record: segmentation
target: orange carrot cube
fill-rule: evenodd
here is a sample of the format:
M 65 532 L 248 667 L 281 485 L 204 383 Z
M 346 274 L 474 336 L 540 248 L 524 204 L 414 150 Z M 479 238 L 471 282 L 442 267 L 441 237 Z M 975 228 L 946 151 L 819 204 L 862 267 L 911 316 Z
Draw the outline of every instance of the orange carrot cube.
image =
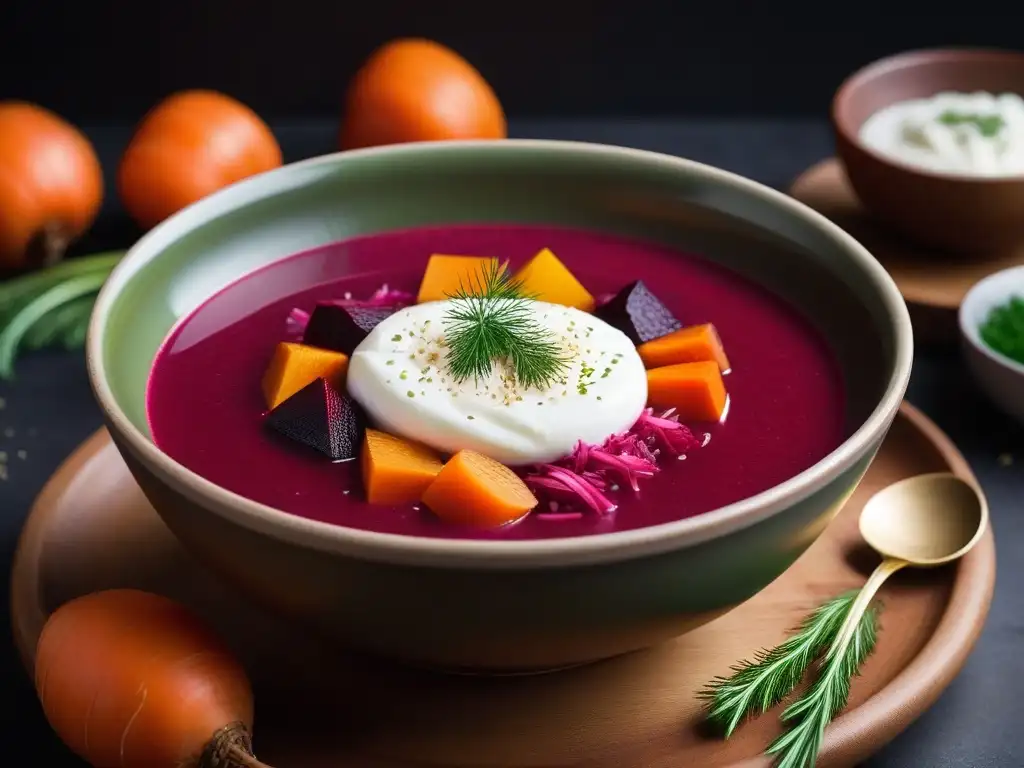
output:
M 524 292 L 541 301 L 573 307 L 588 312 L 594 308 L 595 302 L 594 298 L 551 250 L 544 248 L 520 269 L 514 277 L 522 283 Z
M 537 505 L 537 500 L 523 480 L 508 467 L 480 453 L 464 449 L 452 456 L 423 494 L 422 501 L 435 514 L 444 521 L 452 524 L 479 527 L 497 527 L 514 521 L 522 517 Z
M 361 471 L 367 501 L 372 504 L 391 505 L 409 504 L 417 502 L 427 488 L 442 469 L 443 463 L 439 455 L 428 447 L 375 429 L 366 429 L 361 457 Z
M 344 387 L 348 361 L 348 357 L 343 353 L 291 342 L 282 342 L 277 346 L 262 380 L 262 389 L 267 407 L 272 410 L 284 401 L 304 388 L 318 378 L 324 378 L 340 389 Z
M 718 362 L 713 361 L 684 363 L 654 368 L 647 371 L 648 391 L 648 404 L 656 408 L 675 408 L 682 422 L 691 421 L 715 422 L 721 420 L 727 401 L 727 394 Z
M 636 348 L 647 369 L 682 363 L 716 361 L 724 374 L 730 370 L 730 364 L 717 330 L 713 324 L 708 323 L 684 328 L 644 343 Z
M 419 303 L 444 300 L 455 294 L 461 289 L 471 290 L 482 282 L 487 270 L 497 268 L 497 258 L 435 254 L 430 257 L 422 279 L 417 299 Z

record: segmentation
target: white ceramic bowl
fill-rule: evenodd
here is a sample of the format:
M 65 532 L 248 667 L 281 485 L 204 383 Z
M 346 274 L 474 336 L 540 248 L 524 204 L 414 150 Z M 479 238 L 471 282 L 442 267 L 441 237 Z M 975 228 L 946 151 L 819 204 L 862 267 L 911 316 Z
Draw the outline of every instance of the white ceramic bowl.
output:
M 975 284 L 962 301 L 959 312 L 959 322 L 966 361 L 978 386 L 1000 410 L 1024 425 L 1024 365 L 992 349 L 981 339 L 980 330 L 992 309 L 1006 302 L 1014 295 L 1024 297 L 1024 265 L 993 273 Z

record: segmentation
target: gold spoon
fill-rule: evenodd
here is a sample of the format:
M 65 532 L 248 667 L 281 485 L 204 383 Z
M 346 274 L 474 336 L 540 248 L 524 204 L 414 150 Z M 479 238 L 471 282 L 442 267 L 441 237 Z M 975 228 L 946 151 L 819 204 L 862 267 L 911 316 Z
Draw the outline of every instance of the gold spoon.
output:
M 981 538 L 988 523 L 989 512 L 985 498 L 974 486 L 950 473 L 934 473 L 915 476 L 897 482 L 883 489 L 870 498 L 863 508 L 859 522 L 860 532 L 864 540 L 884 558 L 868 579 L 851 607 L 830 651 L 836 654 L 844 653 L 862 617 L 878 590 L 888 577 L 905 567 L 934 567 L 949 563 L 965 555 Z

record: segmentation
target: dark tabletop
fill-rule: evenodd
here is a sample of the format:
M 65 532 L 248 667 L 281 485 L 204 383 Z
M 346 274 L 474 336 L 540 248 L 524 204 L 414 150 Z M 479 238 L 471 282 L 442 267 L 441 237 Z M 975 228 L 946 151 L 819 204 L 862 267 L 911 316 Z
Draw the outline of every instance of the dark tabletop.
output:
M 989 498 L 999 557 L 999 576 L 987 626 L 965 667 L 933 708 L 865 766 L 869 768 L 1018 768 L 1024 764 L 1024 696 L 1017 686 L 1024 677 L 1024 562 L 1016 551 L 1024 548 L 1024 522 L 1019 508 L 1024 497 L 1024 431 L 993 411 L 973 387 L 955 349 L 918 348 L 908 397 L 952 437 L 974 468 Z M 91 396 L 81 353 L 42 353 L 20 361 L 16 383 L 0 385 L 0 448 L 7 456 L 0 469 L 0 566 L 7 573 L 18 533 L 32 501 L 56 466 L 102 422 Z M 733 171 L 782 189 L 802 170 L 831 153 L 831 138 L 824 123 L 789 121 L 734 122 L 568 121 L 512 120 L 511 131 L 515 137 L 572 139 L 630 146 L 681 155 Z M 0 687 L 7 702 L 0 724 L 8 749 L 21 746 L 34 764 L 48 763 L 49 768 L 79 765 L 48 732 L 29 681 L 11 645 L 0 645 Z M 328 121 L 274 125 L 288 162 L 333 150 L 334 128 Z M 93 234 L 78 250 L 128 246 L 136 234 L 110 199 Z M 109 174 L 128 135 L 128 128 L 99 128 L 89 131 L 108 170 L 108 190 L 114 188 Z M 7 589 L 3 590 L 2 631 L 10 638 Z

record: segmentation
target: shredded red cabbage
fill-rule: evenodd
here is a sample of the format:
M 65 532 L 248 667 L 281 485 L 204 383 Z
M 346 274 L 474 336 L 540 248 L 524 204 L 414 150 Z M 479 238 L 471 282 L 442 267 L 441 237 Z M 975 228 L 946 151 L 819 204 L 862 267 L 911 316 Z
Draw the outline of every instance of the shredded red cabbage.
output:
M 354 299 L 347 292 L 343 298 L 330 303 L 337 303 L 342 305 L 351 304 L 362 306 L 389 306 L 398 309 L 415 303 L 415 296 L 409 292 L 392 289 L 385 283 L 373 293 L 369 298 L 364 300 Z M 286 334 L 290 337 L 298 338 L 303 335 L 311 313 L 299 308 L 292 308 L 286 320 Z
M 371 295 L 368 303 L 376 305 L 401 306 L 407 306 L 415 303 L 416 298 L 412 293 L 391 288 L 385 283 Z
M 569 519 L 563 516 L 582 509 L 609 515 L 617 506 L 605 492 L 617 490 L 620 485 L 627 485 L 634 491 L 639 491 L 638 479 L 652 476 L 659 471 L 657 460 L 661 455 L 679 457 L 704 445 L 689 428 L 680 423 L 674 409 L 655 416 L 652 408 L 646 408 L 629 431 L 609 437 L 600 447 L 579 442 L 571 455 L 555 463 L 539 465 L 525 475 L 524 479 L 541 501 L 552 509 L 560 509 L 564 504 L 569 508 L 566 513 L 540 512 L 547 519 Z
M 310 318 L 310 313 L 298 308 L 294 308 L 290 311 L 286 321 L 286 332 L 289 337 L 301 337 Z

